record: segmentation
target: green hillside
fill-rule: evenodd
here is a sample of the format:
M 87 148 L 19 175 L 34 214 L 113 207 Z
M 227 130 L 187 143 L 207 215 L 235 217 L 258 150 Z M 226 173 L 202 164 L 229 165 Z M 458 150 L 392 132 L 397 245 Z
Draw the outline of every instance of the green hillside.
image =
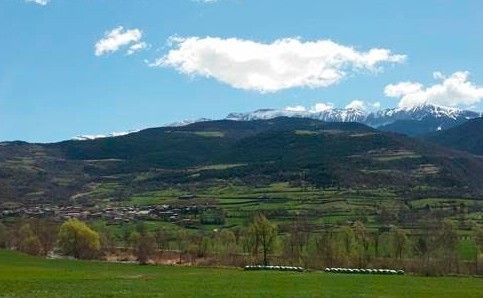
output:
M 270 120 L 245 122 L 227 121 L 216 121 L 197 123 L 182 127 L 167 127 L 150 129 L 124 136 L 86 141 L 68 141 L 54 144 L 2 143 L 0 147 L 0 202 L 37 202 L 58 203 L 81 197 L 86 200 L 114 199 L 119 200 L 149 191 L 156 191 L 174 188 L 187 190 L 193 187 L 201 188 L 235 183 L 253 187 L 267 186 L 276 183 L 289 183 L 293 186 L 302 185 L 318 188 L 357 189 L 372 189 L 385 188 L 408 197 L 420 196 L 423 188 L 426 195 L 439 196 L 477 196 L 483 192 L 483 160 L 464 153 L 443 149 L 414 139 L 396 134 L 381 132 L 357 123 L 329 123 L 308 119 L 279 118 Z
M 469 152 L 476 155 L 483 155 L 483 118 L 476 118 L 471 120 L 470 120 L 459 126 L 446 130 L 430 134 L 422 137 L 424 140 L 441 146 L 455 149 Z

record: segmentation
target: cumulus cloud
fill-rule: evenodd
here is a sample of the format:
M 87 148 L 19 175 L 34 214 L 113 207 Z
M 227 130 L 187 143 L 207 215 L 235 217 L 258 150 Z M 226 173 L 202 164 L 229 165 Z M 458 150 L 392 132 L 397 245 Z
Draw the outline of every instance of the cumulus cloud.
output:
M 192 0 L 192 2 L 208 3 L 214 3 L 220 1 L 218 0 Z
M 366 110 L 366 106 L 364 101 L 358 100 L 353 100 L 353 101 L 349 103 L 349 104 L 345 106 L 345 109 L 351 109 Z
M 381 106 L 380 102 L 375 102 L 371 104 L 371 107 L 374 109 L 379 109 Z
M 48 4 L 51 1 L 49 0 L 25 0 L 25 2 L 30 3 L 28 2 L 33 3 L 44 6 Z
M 95 45 L 95 56 L 101 56 L 110 53 L 118 51 L 121 47 L 129 47 L 127 53 L 129 55 L 141 50 L 147 48 L 147 44 L 141 41 L 143 34 L 141 30 L 137 29 L 133 29 L 125 30 L 121 25 L 111 31 L 107 31 L 102 39 L 98 41 Z
M 299 105 L 295 106 L 290 106 L 285 108 L 286 111 L 297 112 L 305 112 L 308 110 L 304 107 Z
M 483 99 L 483 86 L 478 86 L 468 80 L 469 76 L 469 72 L 463 71 L 458 71 L 447 77 L 439 72 L 433 72 L 433 78 L 441 82 L 425 88 L 421 83 L 413 82 L 403 82 L 387 85 L 384 90 L 384 94 L 389 97 L 393 97 L 401 99 L 398 106 L 402 108 L 408 108 L 426 103 L 453 107 L 458 106 L 470 106 L 479 102 Z
M 130 46 L 127 52 L 127 55 L 131 55 L 137 52 L 145 49 L 148 48 L 148 44 L 145 42 L 139 42 L 141 43 L 137 43 Z
M 335 106 L 331 103 L 317 103 L 309 110 L 312 112 L 321 112 L 335 108 L 333 107 Z
M 173 47 L 167 54 L 150 64 L 152 66 L 173 68 L 186 75 L 212 78 L 238 89 L 253 90 L 264 93 L 299 87 L 317 88 L 330 86 L 339 82 L 350 73 L 361 71 L 376 72 L 380 70 L 383 63 L 402 63 L 407 56 L 394 54 L 388 49 L 375 48 L 362 52 L 348 46 L 341 45 L 329 40 L 321 40 L 305 42 L 294 38 L 279 39 L 271 43 L 260 43 L 255 41 L 233 38 L 225 39 L 213 37 L 200 38 L 196 37 L 183 38 L 179 37 L 170 38 L 170 43 Z
M 293 106 L 289 106 L 284 109 L 287 111 L 305 113 L 303 112 L 312 113 L 317 113 L 333 109 L 335 108 L 334 104 L 330 103 L 317 103 L 312 106 L 313 107 L 307 108 L 306 107 L 299 105 Z

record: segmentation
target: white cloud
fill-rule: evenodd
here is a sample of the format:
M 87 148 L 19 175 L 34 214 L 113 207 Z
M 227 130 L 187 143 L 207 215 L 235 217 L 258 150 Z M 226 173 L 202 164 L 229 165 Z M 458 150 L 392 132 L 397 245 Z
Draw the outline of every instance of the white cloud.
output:
M 357 100 L 353 100 L 353 101 L 349 103 L 349 104 L 345 106 L 345 109 L 351 109 L 366 110 L 366 106 L 364 102 L 365 101 Z
M 297 87 L 306 87 L 313 88 L 326 87 L 337 83 L 346 77 L 349 72 L 365 71 L 374 72 L 381 70 L 381 63 L 403 63 L 406 56 L 392 54 L 390 50 L 374 48 L 366 52 L 361 52 L 351 47 L 341 45 L 329 40 L 321 40 L 305 42 L 294 38 L 279 39 L 271 43 L 261 43 L 253 41 L 234 38 L 225 39 L 210 37 L 203 38 L 195 37 L 182 38 L 174 37 L 168 41 L 174 48 L 149 66 L 168 67 L 176 68 L 182 74 L 212 78 L 236 88 L 247 90 L 254 90 L 264 93 Z
M 29 2 L 44 6 L 48 4 L 51 1 L 49 0 L 25 0 L 25 2 L 29 3 Z
M 483 86 L 478 86 L 468 80 L 469 72 L 459 71 L 448 77 L 439 72 L 434 72 L 433 77 L 441 82 L 425 88 L 422 84 L 413 82 L 403 82 L 396 84 L 387 85 L 384 90 L 385 96 L 400 98 L 399 107 L 404 108 L 416 106 L 425 103 L 448 106 L 470 106 L 479 102 L 483 99 Z
M 317 103 L 311 108 L 310 112 L 316 113 L 317 112 L 321 112 L 335 108 L 333 107 L 335 106 L 331 103 Z
M 141 30 L 137 29 L 124 30 L 123 26 L 119 26 L 111 31 L 105 32 L 104 37 L 95 44 L 95 56 L 101 56 L 109 53 L 118 51 L 122 47 L 130 46 L 126 54 L 130 55 L 140 50 L 144 49 L 148 46 L 145 42 L 141 42 L 142 36 L 143 35 Z
M 305 113 L 303 112 L 312 113 L 317 113 L 333 109 L 335 108 L 334 104 L 330 103 L 316 103 L 316 104 L 309 108 L 299 105 L 293 106 L 289 106 L 284 109 L 287 111 Z
M 141 43 L 137 43 L 130 46 L 128 52 L 127 50 L 127 55 L 131 55 L 137 52 L 145 49 L 148 48 L 148 44 L 145 42 L 139 42 Z
M 305 112 L 308 110 L 304 107 L 299 105 L 295 106 L 290 106 L 285 108 L 286 111 L 297 112 Z
M 418 83 L 406 82 L 402 82 L 394 85 L 392 84 L 386 86 L 384 90 L 385 95 L 391 97 L 402 97 L 406 95 L 407 94 L 413 94 L 417 93 L 421 91 L 423 86 L 422 85 Z
M 192 0 L 192 2 L 196 2 L 207 3 L 214 3 L 220 1 L 218 0 Z
M 444 80 L 445 78 L 445 76 L 440 72 L 433 72 L 433 78 L 436 79 Z

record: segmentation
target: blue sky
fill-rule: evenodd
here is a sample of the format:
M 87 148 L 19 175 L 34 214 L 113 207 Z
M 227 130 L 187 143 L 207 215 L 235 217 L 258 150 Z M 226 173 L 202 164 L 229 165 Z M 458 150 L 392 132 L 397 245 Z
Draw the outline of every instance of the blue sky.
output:
M 369 111 L 376 108 L 407 107 L 425 102 L 482 111 L 483 86 L 483 2 L 460 0 L 393 1 L 241 0 L 195 1 L 188 0 L 0 0 L 0 141 L 19 140 L 34 142 L 50 142 L 64 140 L 80 134 L 104 134 L 158 126 L 180 120 L 204 117 L 218 119 L 232 112 L 241 112 L 264 108 L 294 108 L 314 111 L 330 107 L 356 107 Z

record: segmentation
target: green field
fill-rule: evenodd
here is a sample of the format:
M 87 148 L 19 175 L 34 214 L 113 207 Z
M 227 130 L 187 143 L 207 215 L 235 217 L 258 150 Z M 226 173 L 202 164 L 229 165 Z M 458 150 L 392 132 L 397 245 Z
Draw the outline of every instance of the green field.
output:
M 198 199 L 185 201 L 176 200 L 180 196 L 191 192 L 174 188 L 161 189 L 137 194 L 116 203 L 126 206 L 141 206 L 165 204 L 174 205 L 182 203 L 187 204 L 198 204 L 199 199 L 211 199 L 210 204 L 222 209 L 226 215 L 226 223 L 218 228 L 225 226 L 232 227 L 237 226 L 256 211 L 261 211 L 272 220 L 284 223 L 291 223 L 300 213 L 313 224 L 331 223 L 343 225 L 358 220 L 363 220 L 366 226 L 374 228 L 391 224 L 407 229 L 413 229 L 416 222 L 429 218 L 427 210 L 438 212 L 446 212 L 444 217 L 454 221 L 471 220 L 478 224 L 483 224 L 483 218 L 480 211 L 483 206 L 482 200 L 467 198 L 437 198 L 429 197 L 406 199 L 399 196 L 395 191 L 386 188 L 366 189 L 341 189 L 333 188 L 319 189 L 311 187 L 296 187 L 286 183 L 274 183 L 261 187 L 252 187 L 244 185 L 233 184 L 225 181 L 219 181 L 219 185 L 201 186 L 192 190 Z M 394 213 L 392 221 L 381 223 L 376 217 L 383 210 Z M 397 220 L 397 215 L 410 213 L 418 217 L 407 220 Z M 234 165 L 222 165 L 228 167 Z
M 441 277 L 354 275 L 334 275 L 321 272 L 312 272 L 298 273 L 292 272 L 244 271 L 240 269 L 199 268 L 170 266 L 143 266 L 132 264 L 125 264 L 64 260 L 46 260 L 8 251 L 0 251 L 0 297 L 179 297 L 480 297 L 483 290 L 483 279 L 468 277 Z

